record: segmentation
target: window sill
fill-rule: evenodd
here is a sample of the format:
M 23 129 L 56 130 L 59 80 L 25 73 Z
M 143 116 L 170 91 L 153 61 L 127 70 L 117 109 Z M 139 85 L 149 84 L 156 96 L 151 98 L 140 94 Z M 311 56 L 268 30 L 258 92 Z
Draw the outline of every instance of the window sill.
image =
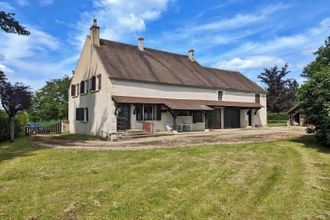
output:
M 94 93 L 96 93 L 100 91 L 101 90 L 92 90 L 89 92 Z
M 88 94 L 89 93 L 82 93 L 79 95 L 84 96 Z

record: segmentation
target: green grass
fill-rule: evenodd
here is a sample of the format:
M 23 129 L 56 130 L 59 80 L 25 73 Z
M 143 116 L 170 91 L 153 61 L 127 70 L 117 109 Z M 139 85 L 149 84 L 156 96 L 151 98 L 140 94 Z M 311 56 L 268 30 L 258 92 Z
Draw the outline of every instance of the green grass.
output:
M 268 120 L 267 125 L 269 127 L 278 127 L 287 126 L 287 120 Z
M 330 184 L 330 156 L 329 151 L 316 147 L 309 137 L 301 139 L 251 144 L 204 146 L 188 148 L 106 152 L 50 149 L 42 149 L 32 146 L 28 138 L 18 139 L 14 144 L 4 143 L 0 144 L 0 219 L 55 218 L 63 219 L 74 218 L 99 218 L 103 217 L 111 219 L 203 219 L 207 218 L 220 219 L 280 219 L 329 218 L 330 202 L 329 188 Z

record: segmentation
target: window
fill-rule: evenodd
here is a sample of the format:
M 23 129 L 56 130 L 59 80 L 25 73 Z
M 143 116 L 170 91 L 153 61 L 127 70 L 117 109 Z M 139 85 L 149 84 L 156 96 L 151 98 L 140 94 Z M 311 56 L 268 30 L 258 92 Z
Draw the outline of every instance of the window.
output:
M 144 120 L 153 120 L 153 116 L 152 118 L 153 115 L 152 112 L 153 114 L 153 105 L 144 105 Z
M 88 108 L 76 108 L 76 121 L 80 121 L 87 122 L 88 120 Z
M 71 85 L 71 96 L 74 96 L 72 97 L 76 96 L 76 85 Z
M 180 110 L 182 111 L 178 111 L 177 116 L 192 116 L 192 112 L 190 111 L 184 110 Z
M 101 90 L 101 74 L 97 75 L 97 78 L 98 90 Z
M 161 105 L 150 105 L 137 104 L 135 107 L 134 114 L 136 115 L 136 119 L 137 121 L 146 120 L 161 120 Z
M 203 112 L 193 112 L 193 123 L 204 122 L 203 119 Z
M 221 100 L 219 101 L 223 100 L 223 91 L 218 91 L 218 100 Z
M 81 81 L 80 86 L 80 93 L 83 94 L 85 93 L 85 82 L 83 81 Z
M 143 105 L 139 104 L 137 104 L 135 108 L 135 112 L 134 112 L 136 115 L 136 121 L 139 121 L 143 120 L 142 113 Z
M 260 94 L 255 94 L 255 102 L 259 104 L 260 104 Z

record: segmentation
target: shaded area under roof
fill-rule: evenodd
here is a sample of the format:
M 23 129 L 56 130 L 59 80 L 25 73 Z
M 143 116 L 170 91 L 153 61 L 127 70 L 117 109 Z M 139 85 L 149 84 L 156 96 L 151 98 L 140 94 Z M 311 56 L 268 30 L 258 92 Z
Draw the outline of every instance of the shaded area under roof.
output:
M 139 97 L 119 96 L 112 96 L 113 100 L 118 103 L 141 104 L 162 104 L 168 107 L 173 110 L 214 110 L 210 107 L 230 107 L 249 108 L 253 108 L 258 109 L 264 106 L 257 103 L 239 102 L 220 101 L 206 100 L 200 100 L 178 99 L 156 98 Z
M 204 67 L 195 61 L 191 61 L 187 56 L 146 48 L 142 51 L 139 50 L 137 46 L 101 39 L 100 42 L 101 47 L 95 47 L 103 64 L 108 74 L 111 79 L 136 81 L 184 86 L 200 87 L 205 88 L 227 89 L 257 93 L 266 93 L 263 89 L 240 73 L 236 72 Z

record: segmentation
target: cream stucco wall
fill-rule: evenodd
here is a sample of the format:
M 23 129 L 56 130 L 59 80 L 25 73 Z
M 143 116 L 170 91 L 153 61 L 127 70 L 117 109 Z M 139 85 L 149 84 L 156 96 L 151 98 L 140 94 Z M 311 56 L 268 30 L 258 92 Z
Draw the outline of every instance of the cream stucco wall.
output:
M 89 36 L 87 36 L 84 45 L 80 58 L 73 76 L 71 84 L 79 84 L 82 80 L 86 80 L 101 73 L 101 90 L 94 92 L 89 92 L 86 94 L 81 94 L 77 97 L 71 97 L 71 85 L 69 91 L 69 111 L 70 133 L 90 134 L 94 135 L 98 134 L 102 131 L 110 133 L 117 128 L 113 128 L 114 123 L 113 120 L 115 120 L 112 116 L 114 111 L 111 98 L 110 87 L 111 83 L 97 54 L 93 47 Z M 88 108 L 89 118 L 88 122 L 75 121 L 75 110 L 80 107 Z
M 148 83 L 127 81 L 117 80 L 112 80 L 111 89 L 111 94 L 118 96 L 144 97 L 157 98 L 185 99 L 200 100 L 218 100 L 218 89 L 212 89 L 196 88 L 179 86 L 167 85 L 163 85 Z M 223 101 L 249 102 L 255 102 L 255 93 L 242 92 L 226 90 L 220 90 L 223 91 Z M 265 107 L 257 111 L 257 114 L 253 114 L 254 122 L 253 126 L 266 126 L 267 122 L 266 103 L 266 95 L 262 94 L 260 96 L 260 104 Z M 241 127 L 247 127 L 248 123 L 248 117 L 246 117 L 247 110 L 241 109 Z M 138 128 L 142 126 L 138 124 L 133 126 Z M 202 129 L 201 124 L 195 127 Z M 172 117 L 169 114 L 169 116 L 172 121 Z M 133 118 L 131 118 L 132 123 L 133 122 Z M 190 116 L 190 122 L 192 119 Z M 187 121 L 186 123 L 191 123 Z

